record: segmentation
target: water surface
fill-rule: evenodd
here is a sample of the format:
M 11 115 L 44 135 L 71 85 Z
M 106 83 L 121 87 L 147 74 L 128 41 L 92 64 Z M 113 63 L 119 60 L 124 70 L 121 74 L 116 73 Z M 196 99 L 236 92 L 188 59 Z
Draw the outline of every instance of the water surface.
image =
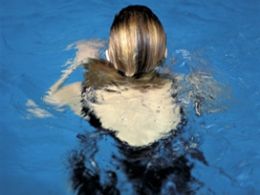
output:
M 260 45 L 260 2 L 256 0 L 242 1 L 199 1 L 192 0 L 186 1 L 180 0 L 159 2 L 151 1 L 72 1 L 19 1 L 15 0 L 7 1 L 1 0 L 0 5 L 0 85 L 1 95 L 0 104 L 2 112 L 0 122 L 1 173 L 0 182 L 0 194 L 73 194 L 70 185 L 70 176 L 68 159 L 73 149 L 77 151 L 83 147 L 79 142 L 77 135 L 88 132 L 94 132 L 93 128 L 83 120 L 73 114 L 69 109 L 59 112 L 42 101 L 43 95 L 59 76 L 64 64 L 75 56 L 75 50 L 64 50 L 68 45 L 79 40 L 96 38 L 107 39 L 110 25 L 116 12 L 126 5 L 135 3 L 148 5 L 160 18 L 168 35 L 169 65 L 170 69 L 176 73 L 187 74 L 197 70 L 205 70 L 212 73 L 215 79 L 227 87 L 227 94 L 232 93 L 227 108 L 217 113 L 206 113 L 199 117 L 192 113 L 185 131 L 188 137 L 205 156 L 208 166 L 197 160 L 189 160 L 195 164 L 192 170 L 192 176 L 198 179 L 201 184 L 196 194 L 259 194 L 260 170 L 258 166 L 260 162 L 259 144 L 260 128 L 259 80 L 260 76 L 259 59 Z M 109 138 L 99 141 L 101 150 L 100 154 L 117 152 L 113 144 L 114 139 Z M 27 107 L 44 109 L 46 118 L 37 118 L 29 111 Z M 112 166 L 108 156 L 98 155 L 96 162 L 107 162 L 103 165 Z M 82 71 L 80 70 L 73 74 L 69 81 L 82 80 Z M 131 186 L 126 183 L 124 192 L 131 193 Z M 119 183 L 124 181 L 124 175 L 119 176 Z M 31 102 L 28 106 L 28 100 L 32 100 L 36 105 Z

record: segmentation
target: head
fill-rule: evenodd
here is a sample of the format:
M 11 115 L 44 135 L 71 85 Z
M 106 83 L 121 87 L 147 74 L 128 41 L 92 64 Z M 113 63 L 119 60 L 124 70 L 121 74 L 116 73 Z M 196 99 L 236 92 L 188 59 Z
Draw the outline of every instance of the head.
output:
M 166 48 L 166 36 L 163 27 L 161 23 L 155 14 L 148 8 L 144 6 L 139 6 L 129 6 L 121 10 L 115 17 L 110 30 L 110 34 L 109 45 L 108 49 L 106 53 L 108 59 L 114 66 L 117 70 L 121 72 L 126 76 L 131 77 L 138 74 L 147 73 L 153 71 L 156 67 L 160 65 L 166 56 L 167 51 Z

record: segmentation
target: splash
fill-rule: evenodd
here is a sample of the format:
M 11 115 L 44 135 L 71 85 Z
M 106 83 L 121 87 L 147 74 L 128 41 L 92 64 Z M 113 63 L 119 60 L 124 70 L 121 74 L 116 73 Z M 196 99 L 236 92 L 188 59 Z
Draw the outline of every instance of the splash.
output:
M 223 85 L 216 81 L 210 73 L 201 71 L 197 71 L 185 76 L 179 76 L 178 81 L 178 98 L 181 104 L 186 108 L 190 105 L 194 105 L 193 106 L 197 115 L 200 116 L 201 114 L 214 113 L 224 111 L 228 106 L 224 103 L 230 96 L 230 91 Z
M 181 105 L 190 113 L 189 107 L 193 107 L 194 111 L 197 116 L 201 116 L 202 114 L 206 114 L 220 112 L 224 111 L 228 108 L 227 103 L 231 96 L 231 90 L 225 85 L 214 78 L 214 75 L 210 69 L 212 66 L 208 63 L 206 59 L 200 56 L 200 54 L 195 52 L 193 53 L 185 49 L 180 49 L 175 51 L 176 58 L 175 56 L 174 62 L 182 71 L 185 70 L 185 74 L 181 73 L 175 74 L 177 90 L 177 97 Z
M 52 114 L 44 109 L 40 108 L 33 100 L 29 99 L 28 99 L 26 103 L 27 110 L 28 114 L 27 118 L 33 118 L 31 117 L 38 118 L 48 118 L 53 116 Z

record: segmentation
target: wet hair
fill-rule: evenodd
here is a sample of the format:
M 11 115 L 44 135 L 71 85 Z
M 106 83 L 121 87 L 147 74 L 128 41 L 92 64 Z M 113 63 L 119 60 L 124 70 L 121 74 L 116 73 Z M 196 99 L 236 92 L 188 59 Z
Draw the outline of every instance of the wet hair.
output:
M 166 35 L 164 31 L 163 27 L 157 16 L 147 7 L 138 5 L 133 5 L 122 9 L 115 17 L 110 30 L 110 36 L 109 43 L 108 54 L 110 61 L 114 66 L 117 70 L 126 76 L 131 77 L 138 74 L 147 73 L 153 71 L 157 66 L 161 64 L 165 57 L 166 47 Z

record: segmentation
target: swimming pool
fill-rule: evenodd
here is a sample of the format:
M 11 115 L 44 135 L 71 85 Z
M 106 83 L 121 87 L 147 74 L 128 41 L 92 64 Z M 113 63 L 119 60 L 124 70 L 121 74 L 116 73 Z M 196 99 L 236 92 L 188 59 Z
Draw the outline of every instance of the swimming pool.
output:
M 201 117 L 191 118 L 189 126 L 192 138 L 204 155 L 209 165 L 194 161 L 192 175 L 202 183 L 196 194 L 260 194 L 260 170 L 258 166 L 260 162 L 259 142 L 260 130 L 260 106 L 259 102 L 260 60 L 259 56 L 260 48 L 260 2 L 256 0 L 242 1 L 220 1 L 214 0 L 210 1 L 180 0 L 159 2 L 153 1 L 84 1 L 80 0 L 72 1 L 8 1 L 0 0 L 0 31 L 1 35 L 0 54 L 1 123 L 0 146 L 1 150 L 0 167 L 0 194 L 73 194 L 69 184 L 68 157 L 72 150 L 79 148 L 79 142 L 76 137 L 80 133 L 94 130 L 85 121 L 76 116 L 67 108 L 62 112 L 57 111 L 42 101 L 43 95 L 59 76 L 65 62 L 76 54 L 74 50 L 66 50 L 67 45 L 83 39 L 90 39 L 94 38 L 107 39 L 110 25 L 116 12 L 126 5 L 135 3 L 147 5 L 160 17 L 168 37 L 169 62 L 171 70 L 178 73 L 188 73 L 190 69 L 198 67 L 210 70 L 216 79 L 227 87 L 227 93 L 231 93 L 227 108 L 221 112 L 205 114 Z M 113 151 L 113 141 L 104 139 L 100 142 L 100 147 Z M 77 71 L 68 81 L 82 80 L 82 71 Z M 99 156 L 97 161 L 106 162 L 108 156 Z M 31 113 L 37 109 L 38 118 Z

